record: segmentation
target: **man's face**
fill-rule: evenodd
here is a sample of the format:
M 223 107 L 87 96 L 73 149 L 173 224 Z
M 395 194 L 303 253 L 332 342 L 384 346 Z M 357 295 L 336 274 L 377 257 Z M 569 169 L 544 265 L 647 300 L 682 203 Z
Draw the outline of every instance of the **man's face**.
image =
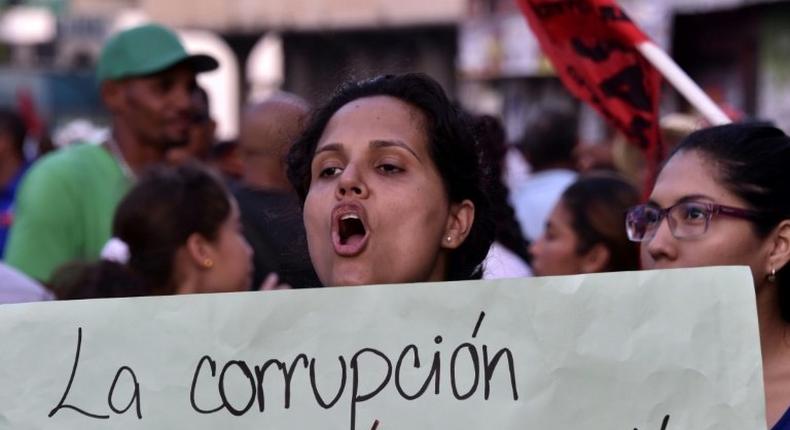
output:
M 119 102 L 114 110 L 117 120 L 122 122 L 142 144 L 153 146 L 163 150 L 187 144 L 192 114 L 194 108 L 191 98 L 196 86 L 195 72 L 188 64 L 181 64 L 156 74 L 140 77 L 130 78 L 120 82 Z

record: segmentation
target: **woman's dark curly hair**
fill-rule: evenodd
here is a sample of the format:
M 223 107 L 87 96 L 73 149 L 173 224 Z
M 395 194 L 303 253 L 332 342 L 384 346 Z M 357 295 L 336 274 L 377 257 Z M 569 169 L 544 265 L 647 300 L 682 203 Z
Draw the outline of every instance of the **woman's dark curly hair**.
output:
M 303 202 L 311 184 L 311 165 L 317 145 L 328 123 L 334 114 L 348 103 L 358 99 L 377 96 L 390 96 L 405 102 L 418 109 L 425 116 L 425 133 L 428 138 L 431 157 L 441 175 L 449 201 L 456 203 L 468 199 L 475 205 L 475 216 L 469 235 L 461 246 L 450 253 L 445 280 L 479 279 L 482 275 L 482 263 L 494 238 L 494 231 L 490 205 L 486 193 L 486 177 L 477 144 L 467 123 L 458 109 L 454 107 L 439 84 L 427 75 L 414 73 L 399 75 L 386 75 L 367 80 L 342 84 L 326 104 L 314 112 L 304 132 L 291 149 L 287 159 L 289 179 Z
M 506 133 L 502 124 L 498 119 L 489 115 L 471 116 L 471 121 L 474 132 L 483 152 L 484 163 L 489 169 L 489 198 L 492 205 L 492 217 L 495 223 L 495 240 L 520 258 L 527 264 L 531 263 L 531 257 L 528 251 L 529 242 L 524 235 L 510 203 L 510 191 L 503 181 L 505 166 L 505 159 L 507 155 Z

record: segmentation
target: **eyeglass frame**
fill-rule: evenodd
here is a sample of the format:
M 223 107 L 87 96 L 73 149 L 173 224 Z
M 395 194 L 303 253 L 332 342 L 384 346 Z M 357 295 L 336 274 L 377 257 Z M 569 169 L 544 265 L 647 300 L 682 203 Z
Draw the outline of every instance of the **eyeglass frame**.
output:
M 753 210 L 723 205 L 711 202 L 705 202 L 693 200 L 682 200 L 669 207 L 662 208 L 650 203 L 646 203 L 630 207 L 626 210 L 625 219 L 626 232 L 629 240 L 633 242 L 643 242 L 651 240 L 655 235 L 659 228 L 662 221 L 666 219 L 671 233 L 674 238 L 680 240 L 697 238 L 707 233 L 711 220 L 718 215 L 722 215 L 751 221 L 755 221 L 759 219 L 760 213 Z M 697 204 L 705 207 L 707 215 L 705 219 L 704 230 L 698 235 L 677 237 L 675 230 L 677 226 L 668 215 L 670 211 L 676 207 L 689 204 Z M 658 210 L 658 219 L 656 222 L 651 234 L 646 234 L 640 239 L 634 239 L 629 228 L 629 218 L 634 211 L 642 208 L 650 208 Z

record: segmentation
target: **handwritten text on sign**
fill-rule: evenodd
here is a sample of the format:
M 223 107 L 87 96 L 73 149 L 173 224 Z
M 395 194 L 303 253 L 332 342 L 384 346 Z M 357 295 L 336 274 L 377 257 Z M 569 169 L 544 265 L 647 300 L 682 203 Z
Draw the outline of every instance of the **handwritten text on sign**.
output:
M 562 428 L 581 424 L 591 429 L 756 428 L 763 424 L 761 376 L 751 277 L 745 269 L 725 268 L 447 284 L 430 284 L 287 292 L 70 302 L 0 307 L 0 429 L 111 428 L 270 428 L 405 429 Z

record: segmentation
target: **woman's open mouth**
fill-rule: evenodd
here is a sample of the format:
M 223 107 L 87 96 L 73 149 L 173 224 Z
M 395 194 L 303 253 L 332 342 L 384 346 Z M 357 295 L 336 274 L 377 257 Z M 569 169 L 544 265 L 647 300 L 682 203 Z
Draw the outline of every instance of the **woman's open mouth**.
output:
M 335 208 L 333 212 L 332 240 L 335 252 L 339 255 L 346 257 L 352 257 L 361 253 L 366 246 L 369 235 L 364 219 L 364 211 L 359 205 L 343 205 Z

